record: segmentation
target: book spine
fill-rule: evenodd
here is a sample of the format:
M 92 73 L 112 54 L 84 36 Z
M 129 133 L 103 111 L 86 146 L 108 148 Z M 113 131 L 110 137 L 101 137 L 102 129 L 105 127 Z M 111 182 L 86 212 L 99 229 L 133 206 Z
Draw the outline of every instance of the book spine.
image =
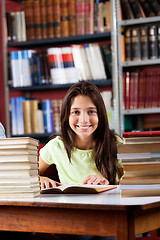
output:
M 39 0 L 34 0 L 33 2 L 33 6 L 34 20 L 35 36 L 36 39 L 42 39 L 42 33 L 41 18 L 40 4 Z
M 160 2 L 156 0 L 148 0 L 149 3 L 154 12 L 155 12 L 156 16 L 160 16 Z
M 129 0 L 130 5 L 134 16 L 136 18 L 143 18 L 143 13 L 142 15 L 141 9 L 137 0 Z
M 132 28 L 131 29 L 131 59 L 136 61 L 141 59 L 141 53 L 140 38 L 140 29 L 138 27 L 134 27 Z
M 141 50 L 141 59 L 144 60 L 148 59 L 148 30 L 147 26 L 144 26 L 140 28 L 140 34 Z
M 112 31 L 111 26 L 112 26 L 111 21 L 111 6 L 110 8 L 111 2 L 110 1 L 106 1 L 105 4 L 106 5 L 105 12 L 106 26 L 106 30 L 107 32 L 111 32 Z
M 131 59 L 131 28 L 126 28 L 125 31 L 125 61 L 130 61 Z
M 75 6 L 76 0 L 69 0 L 68 3 L 68 10 L 69 26 L 69 36 L 75 36 L 76 34 L 76 10 Z
M 32 115 L 31 111 L 31 107 L 30 102 L 32 101 L 28 100 L 24 100 L 22 103 L 23 113 L 23 118 L 24 130 L 24 134 L 30 134 L 32 133 L 32 129 L 31 116 Z
M 25 14 L 26 30 L 27 40 L 31 40 L 35 39 L 35 35 L 34 22 L 33 4 L 33 0 L 29 0 L 27 1 L 23 1 L 23 6 Z
M 40 3 L 40 9 L 41 21 L 41 25 L 42 37 L 43 39 L 47 38 L 48 34 L 47 33 L 47 13 L 48 15 L 47 10 L 46 4 L 47 0 L 41 0 Z
M 61 21 L 61 36 L 64 37 L 68 37 L 69 35 L 69 21 L 68 6 L 68 0 L 60 0 L 60 5 Z
M 53 118 L 53 114 L 51 100 L 46 100 L 42 101 L 43 116 L 44 120 L 44 124 L 45 132 L 48 133 L 53 133 L 54 131 Z
M 128 0 L 120 0 L 122 11 L 123 19 L 134 19 L 134 16 L 130 5 Z
M 11 97 L 10 101 L 11 99 L 11 131 L 12 135 L 16 135 L 18 133 L 17 128 L 17 123 L 16 108 L 16 98 L 15 97 Z
M 47 0 L 46 3 L 46 13 L 47 17 L 46 15 L 47 27 L 47 38 L 53 38 L 54 36 L 54 11 L 53 4 L 53 0 Z
M 143 10 L 146 17 L 150 17 L 155 16 L 155 14 L 151 8 L 148 2 L 149 1 L 143 0 L 139 0 L 139 2 Z
M 149 57 L 150 59 L 154 59 L 158 58 L 158 50 L 157 35 L 157 28 L 156 26 L 153 26 L 149 27 L 148 39 L 149 41 Z
M 85 0 L 76 0 L 76 28 L 77 30 L 76 35 L 84 35 L 85 33 Z
M 60 0 L 53 0 L 53 9 L 54 15 L 53 13 L 54 19 L 54 27 L 55 31 L 54 33 L 55 37 L 61 37 L 61 13 Z
M 160 59 L 160 27 L 158 27 L 158 56 Z
M 85 34 L 93 34 L 94 32 L 94 10 L 93 12 L 94 8 L 94 0 L 86 0 L 85 5 Z

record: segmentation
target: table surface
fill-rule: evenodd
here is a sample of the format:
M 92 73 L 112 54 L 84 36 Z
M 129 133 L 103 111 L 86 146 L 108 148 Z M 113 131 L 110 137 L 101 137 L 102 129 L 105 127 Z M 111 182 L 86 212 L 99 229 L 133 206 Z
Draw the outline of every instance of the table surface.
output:
M 120 189 L 133 188 L 131 189 L 143 187 L 142 186 L 136 185 L 119 185 L 116 189 L 110 190 L 102 193 L 94 194 L 42 194 L 38 197 L 34 198 L 26 198 L 0 199 L 0 205 L 21 206 L 29 206 L 52 207 L 56 207 L 63 208 L 64 206 L 70 208 L 88 208 L 105 209 L 109 208 L 110 209 L 116 208 L 119 209 L 124 210 L 129 207 L 141 207 L 142 209 L 146 209 L 151 208 L 156 206 L 160 206 L 160 196 L 150 197 L 141 197 L 121 198 L 120 195 Z M 160 185 L 152 185 L 152 189 L 153 188 L 158 186 L 160 189 Z M 147 185 L 143 186 L 147 188 Z

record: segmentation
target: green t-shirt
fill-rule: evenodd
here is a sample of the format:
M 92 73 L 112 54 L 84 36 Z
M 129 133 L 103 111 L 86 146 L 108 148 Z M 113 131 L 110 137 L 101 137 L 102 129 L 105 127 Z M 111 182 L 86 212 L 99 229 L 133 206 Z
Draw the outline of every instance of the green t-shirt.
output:
M 88 175 L 98 175 L 102 176 L 102 175 L 98 170 L 95 163 L 95 153 L 93 149 L 89 150 L 81 150 L 77 148 L 74 148 L 71 154 L 71 162 L 70 162 L 62 140 L 60 136 L 57 136 L 57 137 L 49 141 L 40 151 L 40 155 L 43 160 L 44 161 L 48 164 L 55 164 L 57 169 L 60 181 L 63 184 L 79 183 L 81 184 Z M 118 163 L 118 167 L 121 168 L 121 162 L 119 159 Z M 116 178 L 117 182 L 119 181 L 118 174 L 117 174 Z
M 62 140 L 58 135 L 57 137 L 49 141 L 40 151 L 40 155 L 43 160 L 44 161 L 48 164 L 55 164 L 57 169 L 60 181 L 63 184 L 78 183 L 82 183 L 85 178 L 89 175 L 93 175 L 97 174 L 102 176 L 102 175 L 98 170 L 95 164 L 95 155 L 94 150 L 82 150 L 75 148 L 73 150 L 71 156 L 71 163 L 69 160 Z

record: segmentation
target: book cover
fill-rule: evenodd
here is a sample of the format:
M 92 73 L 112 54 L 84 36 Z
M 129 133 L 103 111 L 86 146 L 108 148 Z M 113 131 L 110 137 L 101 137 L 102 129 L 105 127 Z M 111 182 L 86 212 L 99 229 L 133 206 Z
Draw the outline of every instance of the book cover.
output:
M 158 143 L 153 142 L 151 143 L 140 143 L 136 144 L 138 143 L 123 144 L 119 144 L 118 147 L 118 154 L 122 154 L 137 153 L 151 153 L 158 152 L 156 153 L 160 152 L 160 142 Z
M 94 0 L 86 0 L 85 3 L 85 34 L 93 34 L 94 32 Z
M 160 2 L 157 0 L 148 0 L 149 3 L 151 7 L 155 13 L 156 16 L 160 16 Z
M 40 5 L 40 1 L 38 0 L 34 0 L 33 3 L 33 7 L 34 21 L 35 37 L 35 39 L 42 39 L 42 33 L 41 18 L 41 14 Z
M 46 9 L 47 17 L 46 15 L 47 27 L 47 38 L 53 38 L 54 36 L 54 27 L 55 29 L 54 22 L 54 14 L 57 14 L 55 13 L 54 12 L 54 7 L 53 0 L 47 0 L 46 3 Z
M 47 99 L 48 100 L 43 100 L 42 102 L 42 106 L 43 114 L 44 124 L 45 132 L 48 133 L 53 133 L 54 131 L 53 115 L 52 107 L 51 102 L 51 100 Z
M 131 7 L 129 3 L 129 0 L 120 0 L 121 4 L 122 11 L 123 17 L 123 19 L 134 19 L 134 17 Z
M 40 12 L 41 20 L 41 24 L 42 38 L 45 39 L 48 37 L 47 30 L 47 13 L 48 15 L 47 10 L 46 4 L 47 6 L 47 0 L 41 0 L 40 3 Z
M 25 144 L 29 144 L 34 145 L 38 147 L 39 145 L 39 140 L 29 137 L 14 137 L 10 138 L 0 139 L 0 144 L 1 146 L 6 145 L 12 145 L 16 144 L 14 145 Z
M 60 6 L 61 22 L 61 37 L 68 37 L 69 35 L 69 19 L 68 4 L 68 0 L 61 0 L 60 2 Z
M 149 58 L 152 59 L 157 59 L 158 57 L 158 49 L 157 34 L 157 27 L 153 25 L 154 26 L 150 26 L 149 29 L 148 34 L 148 38 L 149 54 Z
M 27 0 L 29 1 L 24 1 L 22 2 L 25 14 L 26 30 L 27 40 L 31 40 L 35 39 L 35 35 L 34 20 L 33 5 L 33 0 Z
M 143 14 L 139 5 L 139 4 L 138 0 L 129 0 L 130 5 L 134 16 L 134 18 L 143 18 Z
M 139 27 L 135 27 L 131 28 L 131 59 L 134 61 L 140 60 L 141 58 L 141 52 L 140 37 L 140 31 Z
M 140 185 L 136 186 L 138 185 L 133 186 L 125 185 L 127 186 L 122 186 L 120 191 L 122 199 L 124 197 L 139 197 L 160 196 L 160 185 L 158 184 L 153 185 L 153 184 L 151 185 Z
M 148 2 L 147 0 L 138 0 L 144 12 L 146 17 L 150 17 L 155 16 L 155 14 Z
M 53 13 L 54 25 L 54 33 L 55 37 L 61 37 L 61 9 L 60 2 L 61 4 L 60 0 L 53 0 L 53 9 L 54 15 Z
M 125 35 L 124 39 L 125 37 L 124 43 L 125 41 L 124 45 L 125 43 L 125 61 L 130 61 L 131 59 L 131 28 L 128 28 L 128 26 L 125 30 L 124 37 Z
M 116 186 L 110 185 L 79 185 L 72 184 L 70 185 L 64 185 L 53 188 L 46 189 L 42 189 L 41 192 L 43 194 L 52 194 L 57 193 L 74 194 L 91 194 L 100 193 L 102 192 L 111 190 L 116 188 Z
M 123 135 L 124 138 L 140 137 L 151 137 L 160 136 L 160 131 L 139 131 L 135 132 L 124 132 Z
M 109 42 L 108 44 L 104 44 L 100 46 L 100 48 L 102 55 L 103 60 L 106 74 L 108 79 L 111 79 L 112 77 L 112 58 L 111 49 L 111 45 Z
M 68 3 L 68 12 L 69 24 L 68 22 L 69 26 L 69 36 L 75 36 L 76 34 L 76 4 L 75 6 L 76 0 L 69 0 Z
M 76 26 L 77 32 L 76 30 L 76 35 L 84 35 L 85 33 L 85 0 L 76 0 Z
M 141 50 L 141 59 L 144 60 L 148 59 L 149 58 L 148 53 L 148 27 L 146 26 L 142 26 L 140 29 L 140 34 Z

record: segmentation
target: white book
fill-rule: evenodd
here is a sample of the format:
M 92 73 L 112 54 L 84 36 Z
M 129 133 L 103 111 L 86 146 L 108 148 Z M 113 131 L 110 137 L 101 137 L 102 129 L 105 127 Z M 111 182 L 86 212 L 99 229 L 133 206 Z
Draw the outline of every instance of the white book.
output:
M 25 154 L 21 154 L 9 155 L 5 154 L 7 155 L 0 155 L 0 163 L 11 162 L 9 163 L 16 162 L 24 162 L 37 163 L 38 161 L 38 153 L 37 151 L 37 155 Z
M 11 161 L 13 162 L 0 162 L 0 171 L 3 170 L 26 170 L 30 169 L 37 170 L 39 169 L 38 163 L 33 163 L 35 164 L 28 162 L 15 162 Z
M 23 177 L 38 176 L 38 170 L 28 169 L 30 170 L 1 170 L 0 173 L 1 177 L 3 176 L 5 177 L 9 177 L 7 176 L 12 177 L 10 176 L 15 177 L 17 178 L 18 176 L 19 178 Z
M 34 145 L 38 147 L 39 145 L 39 140 L 29 137 L 11 137 L 13 138 L 8 138 L 0 139 L 0 143 L 1 147 L 3 145 L 9 145 L 7 144 L 12 145 L 27 144 Z

